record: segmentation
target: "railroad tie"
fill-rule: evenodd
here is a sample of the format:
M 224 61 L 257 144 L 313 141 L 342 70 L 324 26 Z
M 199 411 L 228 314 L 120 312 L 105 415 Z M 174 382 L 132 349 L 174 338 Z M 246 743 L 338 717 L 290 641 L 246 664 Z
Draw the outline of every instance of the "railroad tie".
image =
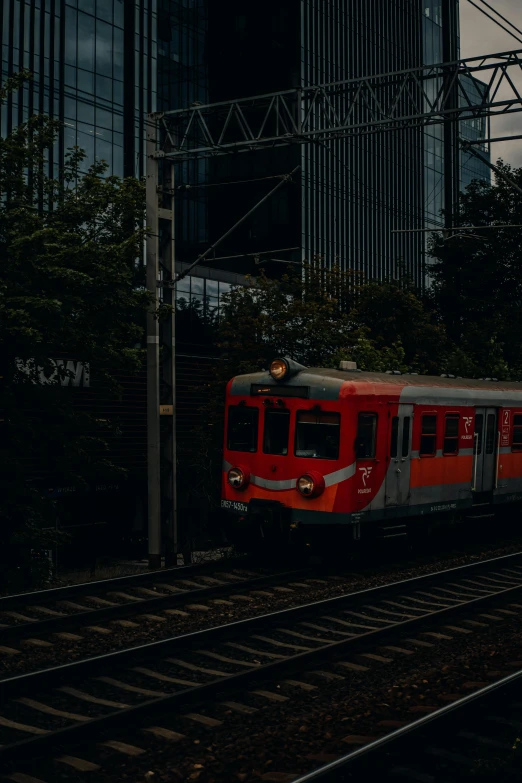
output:
M 187 591 L 173 585 L 164 583 L 157 583 L 157 585 L 156 586 L 162 590 L 165 590 L 170 593 L 183 593 L 187 592 Z
M 367 671 L 369 667 L 359 664 L 351 662 L 336 661 L 335 664 L 351 670 L 356 671 Z
M 42 713 L 51 715 L 53 716 L 62 717 L 79 722 L 87 722 L 92 719 L 88 716 L 87 716 L 58 709 L 38 701 L 25 697 L 21 697 L 15 700 L 23 704 L 28 707 Z
M 134 757 L 138 756 L 146 752 L 145 750 L 136 746 L 126 743 L 114 740 L 110 740 L 99 744 L 103 746 L 108 747 L 117 751 L 125 755 Z
M 370 743 L 377 739 L 377 736 L 367 735 L 352 735 L 348 735 L 341 740 L 350 745 L 357 745 L 362 746 Z
M 22 773 L 16 772 L 5 776 L 7 780 L 13 781 L 15 783 L 46 783 L 39 778 L 29 775 Z
M 104 607 L 115 606 L 119 605 L 115 602 L 96 596 L 85 596 L 85 599 L 94 603 L 99 606 Z M 91 611 L 91 608 L 89 607 L 81 607 L 85 610 Z M 70 602 L 65 602 L 70 604 L 71 606 Z M 75 605 L 78 606 L 80 605 Z
M 26 623 L 38 622 L 38 618 L 32 617 L 16 612 L 8 611 L 4 611 L 2 614 L 4 615 L 20 621 Z
M 317 686 L 304 682 L 296 680 L 290 679 L 285 679 L 283 682 L 292 686 L 308 692 L 310 692 L 317 689 Z
M 271 645 L 278 647 L 282 647 L 292 649 L 298 651 L 310 652 L 313 648 L 283 642 L 276 640 L 260 635 L 252 635 L 251 638 L 259 640 Z
M 130 707 L 127 704 L 97 697 L 91 695 L 72 687 L 62 686 L 58 690 L 86 702 L 108 707 L 124 709 Z
M 373 661 L 384 663 L 389 663 L 393 662 L 393 659 L 387 657 L 372 653 L 360 653 L 358 656 Z
M 184 715 L 184 717 L 208 727 L 216 727 L 221 726 L 223 722 L 219 720 L 212 718 L 208 716 L 197 713 L 189 713 Z
M 278 628 L 278 632 L 290 635 L 293 637 L 307 641 L 311 641 L 322 644 L 331 644 L 332 640 L 320 637 L 316 637 L 304 634 L 288 629 Z
M 151 589 L 140 586 L 136 586 L 132 588 L 137 591 L 146 596 L 148 596 L 156 598 L 162 595 L 161 594 L 161 593 L 156 590 Z
M 139 627 L 139 624 L 135 622 L 129 620 L 123 619 L 115 619 L 117 620 L 112 620 L 113 623 L 118 625 L 123 628 L 129 628 L 127 629 L 135 628 Z
M 379 618 L 352 611 L 347 610 L 343 613 L 357 618 L 366 620 L 368 622 L 377 622 L 382 623 L 389 624 L 389 620 L 385 618 Z
M 17 730 L 30 734 L 41 735 L 49 733 L 48 730 L 38 727 L 13 721 L 0 715 L 0 726 Z
M 42 648 L 52 647 L 53 645 L 52 643 L 47 641 L 36 638 L 29 638 L 21 641 L 21 644 Z
M 289 700 L 289 697 L 279 694 L 264 690 L 255 690 L 251 693 L 258 695 L 271 701 L 282 702 Z
M 11 647 L 0 645 L 0 652 L 10 655 L 15 655 L 20 654 L 21 651 L 17 649 Z
M 55 636 L 65 641 L 82 641 L 84 637 L 80 636 L 80 635 L 68 632 L 55 632 Z
M 338 629 L 334 629 L 308 622 L 303 621 L 299 624 L 319 631 L 320 631 L 332 634 L 351 637 L 355 635 L 352 633 Z
M 189 687 L 197 687 L 200 683 L 192 681 L 186 680 L 181 679 L 173 677 L 142 667 L 134 667 L 133 670 L 137 672 L 158 680 L 159 681 L 182 685 Z
M 97 680 L 126 691 L 137 693 L 155 698 L 163 697 L 167 695 L 166 693 L 143 688 L 131 685 L 122 681 L 109 677 L 102 676 L 96 678 Z
M 228 707 L 232 710 L 238 712 L 242 714 L 253 714 L 257 712 L 258 708 L 253 707 L 232 701 L 224 701 L 221 705 Z
M 69 609 L 77 610 L 79 612 L 89 612 L 93 611 L 92 607 L 83 605 L 67 600 L 63 600 L 59 602 L 59 605 L 63 606 Z M 106 605 L 114 606 L 117 604 L 110 602 L 106 602 Z M 95 600 L 92 597 L 91 600 Z
M 34 606 L 27 607 L 31 610 L 35 610 L 49 616 L 58 617 L 63 617 L 65 613 L 55 610 L 51 609 L 47 607 L 34 605 Z
M 145 599 L 143 599 L 130 593 L 126 593 L 121 591 L 115 591 L 107 593 L 110 597 L 114 597 L 122 599 L 127 602 L 141 602 Z
M 67 755 L 54 759 L 57 761 L 65 764 L 81 772 L 91 772 L 96 771 L 100 769 L 100 765 L 94 763 L 80 758 Z
M 194 671 L 201 672 L 212 676 L 223 677 L 228 677 L 229 673 L 214 669 L 205 668 L 192 663 L 183 661 L 179 659 L 173 658 L 167 658 L 166 661 L 173 664 L 189 670 Z
M 250 669 L 256 668 L 256 664 L 251 662 L 247 662 L 240 660 L 227 657 L 214 652 L 201 650 L 195 651 L 199 654 L 207 656 L 226 663 L 230 663 Z
M 161 611 L 163 611 L 167 614 L 172 616 L 187 617 L 189 616 L 189 613 L 182 610 L 176 609 L 165 609 Z
M 331 672 L 316 670 L 310 673 L 321 677 L 329 681 L 342 680 L 346 678 L 342 676 Z
M 156 737 L 169 740 L 170 741 L 179 741 L 185 738 L 185 735 L 175 731 L 160 727 L 155 726 L 151 727 L 143 728 L 142 731 L 153 734 Z
M 257 656 L 261 656 L 268 657 L 269 659 L 280 660 L 284 660 L 287 656 L 270 652 L 255 649 L 248 646 L 233 642 L 227 642 L 225 645 Z M 257 665 L 256 662 L 252 662 L 252 666 Z

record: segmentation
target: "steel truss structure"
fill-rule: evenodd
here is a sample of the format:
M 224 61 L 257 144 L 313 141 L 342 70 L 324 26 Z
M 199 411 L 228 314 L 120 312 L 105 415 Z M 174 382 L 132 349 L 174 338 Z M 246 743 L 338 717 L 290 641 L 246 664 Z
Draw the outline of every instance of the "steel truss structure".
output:
M 278 92 L 225 102 L 203 105 L 151 115 L 160 132 L 158 156 L 181 160 L 197 157 L 209 157 L 301 142 L 316 141 L 437 124 L 448 120 L 459 121 L 518 112 L 522 110 L 522 88 L 516 86 L 516 72 L 522 72 L 522 49 L 445 63 Z M 476 81 L 479 77 L 485 88 L 481 85 L 482 98 L 477 100 Z

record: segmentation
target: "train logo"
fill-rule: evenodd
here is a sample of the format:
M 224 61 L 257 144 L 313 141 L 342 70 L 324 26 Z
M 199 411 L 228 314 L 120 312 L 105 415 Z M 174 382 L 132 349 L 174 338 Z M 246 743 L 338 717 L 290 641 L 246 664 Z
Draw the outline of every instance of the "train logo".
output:
M 463 417 L 463 421 L 464 421 L 466 435 L 468 434 L 469 430 L 469 428 L 473 420 L 473 417 Z
M 360 470 L 362 474 L 362 478 L 364 486 L 365 488 L 366 486 L 366 482 L 369 478 L 372 471 L 372 467 L 361 467 Z

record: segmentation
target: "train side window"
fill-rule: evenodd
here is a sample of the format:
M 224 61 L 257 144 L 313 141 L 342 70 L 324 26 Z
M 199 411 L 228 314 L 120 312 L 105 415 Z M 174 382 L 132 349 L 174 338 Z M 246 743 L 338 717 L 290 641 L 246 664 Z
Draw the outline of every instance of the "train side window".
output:
M 259 411 L 257 407 L 239 406 L 229 406 L 228 419 L 227 446 L 229 450 L 253 453 L 257 451 L 258 425 Z
M 460 417 L 459 414 L 447 414 L 445 418 L 445 427 L 443 453 L 445 455 L 457 455 L 459 450 L 459 421 Z
M 409 452 L 410 442 L 410 434 L 411 418 L 408 416 L 403 418 L 402 450 L 401 456 L 404 458 L 408 456 Z
M 373 413 L 360 413 L 358 417 L 358 426 L 356 442 L 356 458 L 360 459 L 375 458 L 376 439 L 377 419 L 377 414 Z
M 338 459 L 340 439 L 340 413 L 305 411 L 297 411 L 295 445 L 295 456 L 322 459 Z
M 513 429 L 512 452 L 518 452 L 522 451 L 522 414 L 515 414 L 513 418 Z
M 290 414 L 289 410 L 265 410 L 263 450 L 265 454 L 288 455 L 288 442 L 289 432 Z
M 484 419 L 483 414 L 476 414 L 475 419 L 474 445 L 473 450 L 474 455 L 480 455 L 482 452 L 483 428 L 484 424 Z
M 396 458 L 398 454 L 398 445 L 399 417 L 393 417 L 392 420 L 391 434 L 390 451 L 390 458 Z
M 419 452 L 420 456 L 434 456 L 436 452 L 437 416 L 436 414 L 423 414 L 421 422 L 421 435 Z

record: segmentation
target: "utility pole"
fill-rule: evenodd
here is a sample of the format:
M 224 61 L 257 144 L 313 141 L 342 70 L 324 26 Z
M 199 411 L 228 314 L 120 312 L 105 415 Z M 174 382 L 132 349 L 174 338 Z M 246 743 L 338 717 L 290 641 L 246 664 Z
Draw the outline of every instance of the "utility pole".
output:
M 162 454 L 164 458 L 164 468 L 162 472 L 162 488 L 161 495 L 165 501 L 162 513 L 164 535 L 165 567 L 177 566 L 178 540 L 177 509 L 177 490 L 176 387 L 176 317 L 175 222 L 174 206 L 175 168 L 172 163 L 167 167 L 166 161 L 163 168 L 164 178 L 161 199 L 164 207 L 158 210 L 163 240 L 161 244 L 162 251 L 160 265 L 163 283 L 172 283 L 172 285 L 162 285 L 162 298 L 165 309 L 165 315 L 160 324 L 160 337 L 162 350 L 164 354 L 161 366 L 163 383 L 162 389 L 166 405 L 160 405 L 160 412 L 165 415 L 160 421 L 164 421 Z M 170 182 L 167 183 L 166 176 L 170 169 Z
M 300 166 L 280 178 L 279 182 L 185 270 L 177 275 L 175 267 L 175 168 L 159 149 L 159 121 L 162 115 L 155 113 L 148 115 L 147 128 L 146 193 L 146 223 L 149 230 L 146 243 L 146 270 L 147 290 L 152 294 L 152 305 L 147 315 L 147 428 L 149 569 L 160 568 L 163 550 L 167 567 L 177 565 L 178 548 L 176 434 L 176 282 L 184 277 L 197 265 L 206 258 L 240 225 L 286 183 L 290 181 Z M 162 307 L 162 318 L 158 319 L 159 308 Z
M 147 356 L 147 453 L 148 515 L 148 557 L 150 569 L 161 568 L 160 452 L 159 387 L 159 325 L 157 314 L 159 304 L 158 291 L 158 256 L 159 246 L 158 223 L 158 164 L 155 156 L 157 147 L 156 124 L 149 116 L 147 124 L 146 147 L 146 221 L 149 231 L 146 241 L 146 282 L 147 288 L 153 299 L 146 318 Z

